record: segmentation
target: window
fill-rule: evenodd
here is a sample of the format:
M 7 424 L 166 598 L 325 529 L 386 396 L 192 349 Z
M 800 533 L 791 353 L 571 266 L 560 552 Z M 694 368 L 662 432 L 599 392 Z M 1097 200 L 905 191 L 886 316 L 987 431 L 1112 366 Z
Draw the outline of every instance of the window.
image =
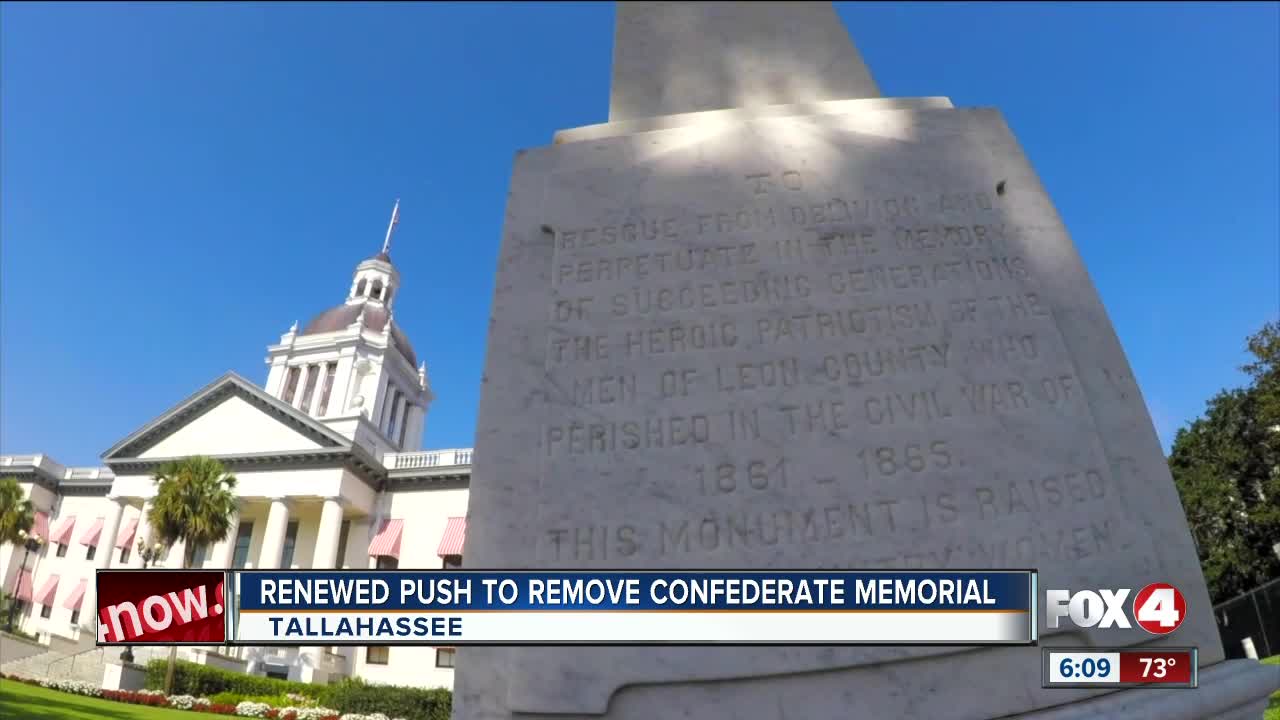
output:
M 238 530 L 233 557 L 233 568 L 241 569 L 245 567 L 248 560 L 251 540 L 253 531 L 253 523 L 241 523 Z
M 382 291 L 383 287 L 381 279 L 375 279 L 371 288 L 370 297 L 377 299 L 381 299 Z
M 14 606 L 13 612 L 20 617 L 25 615 L 27 609 L 25 601 L 20 600 L 16 600 Z
M 389 429 L 393 423 L 394 418 L 393 415 L 394 406 L 396 399 L 396 391 L 389 381 L 384 396 L 383 418 L 380 427 L 389 434 Z
M 60 558 L 66 556 L 67 551 L 68 547 L 67 544 L 55 543 L 56 547 L 55 555 Z
M 403 396 L 397 389 L 394 393 L 394 400 L 391 407 L 391 412 L 387 430 L 387 438 L 394 439 L 397 433 L 397 423 L 399 418 Z
M 455 648 L 437 648 L 436 655 L 436 667 L 443 668 L 453 668 L 455 665 Z
M 120 556 L 119 561 L 122 565 L 128 562 L 130 557 L 130 548 L 131 547 L 127 546 L 120 549 Z
M 80 610 L 81 609 L 77 608 L 73 610 L 71 616 L 71 624 L 78 624 L 80 614 Z
M 408 424 L 408 416 L 412 406 L 406 401 L 402 412 L 402 416 L 400 422 L 400 428 L 398 441 L 398 445 L 403 449 Z
M 443 562 L 442 567 L 445 569 L 457 569 L 462 567 L 462 559 L 460 555 L 449 555 L 442 558 Z
M 378 556 L 376 564 L 376 568 L 379 570 L 394 570 L 398 569 L 398 558 L 387 556 Z
M 203 566 L 207 557 L 207 551 L 208 549 L 206 545 L 200 545 L 196 547 L 192 556 L 191 568 L 199 568 Z
M 350 528 L 350 520 L 344 520 L 341 527 L 335 566 L 340 569 L 345 567 L 345 562 L 346 552 Z
M 264 673 L 266 677 L 281 680 L 288 680 L 289 675 L 287 667 L 276 665 L 264 665 Z
M 40 616 L 42 618 L 47 619 L 51 616 L 52 606 L 49 605 L 45 605 L 41 607 Z
M 283 401 L 291 404 L 297 389 L 301 367 L 297 366 L 289 368 L 282 397 Z
M 389 646 L 370 646 L 366 648 L 366 663 L 373 665 L 387 665 L 389 661 Z
M 298 521 L 290 521 L 287 526 L 280 565 L 281 570 L 291 568 L 294 556 L 299 525 Z
M 384 403 L 380 427 L 390 435 L 390 427 L 394 420 L 394 407 L 397 401 L 398 393 L 391 381 L 388 381 L 383 397 Z
M 307 374 L 303 392 L 299 407 L 304 412 L 308 412 L 317 382 L 320 369 L 319 365 L 312 365 L 307 368 Z
M 358 282 L 356 288 L 355 295 L 358 297 L 364 296 L 367 280 L 362 278 Z
M 325 378 L 323 383 L 318 407 L 315 414 L 318 416 L 322 416 L 326 414 L 329 401 L 336 373 L 336 363 L 328 363 L 325 367 Z
M 95 559 L 97 547 L 93 545 L 88 545 L 86 553 L 86 560 L 91 560 Z

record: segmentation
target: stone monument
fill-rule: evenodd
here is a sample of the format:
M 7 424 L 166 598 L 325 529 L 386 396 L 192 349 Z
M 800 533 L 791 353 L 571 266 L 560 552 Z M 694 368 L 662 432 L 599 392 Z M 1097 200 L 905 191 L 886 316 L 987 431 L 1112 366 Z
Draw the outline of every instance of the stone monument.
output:
M 559 132 L 552 146 L 517 152 L 508 201 L 490 327 L 470 500 L 467 566 L 504 569 L 895 568 L 1038 568 L 1042 587 L 1086 589 L 1169 581 L 1186 595 L 1190 616 L 1172 636 L 1040 629 L 1044 645 L 1195 645 L 1201 649 L 1200 690 L 1042 690 L 1038 648 L 872 647 L 564 647 L 459 649 L 454 718 L 1079 718 L 1089 717 L 1258 718 L 1280 670 L 1224 657 L 1190 534 L 1154 430 L 1120 344 L 1062 221 L 998 110 L 954 107 L 946 98 L 884 99 L 829 3 L 621 2 L 617 10 L 610 123 Z

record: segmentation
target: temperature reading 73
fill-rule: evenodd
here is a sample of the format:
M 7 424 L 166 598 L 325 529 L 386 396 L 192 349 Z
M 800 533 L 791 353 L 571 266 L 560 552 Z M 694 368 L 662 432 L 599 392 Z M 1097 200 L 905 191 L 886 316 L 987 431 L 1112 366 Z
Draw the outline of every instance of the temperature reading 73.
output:
M 1142 677 L 1146 677 L 1161 678 L 1165 677 L 1168 668 L 1177 664 L 1177 658 L 1155 658 L 1143 657 L 1139 660 L 1143 665 Z

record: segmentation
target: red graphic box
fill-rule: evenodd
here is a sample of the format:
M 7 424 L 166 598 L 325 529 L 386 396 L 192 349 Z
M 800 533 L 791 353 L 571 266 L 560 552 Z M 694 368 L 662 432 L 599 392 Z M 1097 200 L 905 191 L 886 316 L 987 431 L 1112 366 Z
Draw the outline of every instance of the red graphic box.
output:
M 147 569 L 143 570 L 98 570 L 97 575 L 97 645 L 127 645 L 160 644 L 169 645 L 220 644 L 226 641 L 225 615 L 227 604 L 224 588 L 225 574 L 221 571 Z

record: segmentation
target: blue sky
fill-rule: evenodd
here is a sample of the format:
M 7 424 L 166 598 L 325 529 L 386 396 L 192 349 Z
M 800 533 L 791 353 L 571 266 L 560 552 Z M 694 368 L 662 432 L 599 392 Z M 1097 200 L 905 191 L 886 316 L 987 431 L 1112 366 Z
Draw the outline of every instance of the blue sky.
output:
M 426 423 L 429 448 L 472 444 L 496 254 L 513 154 L 520 148 L 549 144 L 553 131 L 606 120 L 614 7 L 608 3 L 518 4 L 7 4 L 0 15 L 0 453 L 46 452 L 67 464 L 91 464 L 114 442 L 230 368 L 261 384 L 266 347 L 291 326 L 344 299 L 355 262 L 378 250 L 393 199 L 402 198 L 402 218 L 393 252 L 404 282 L 396 314 L 430 371 L 437 398 Z M 1059 208 L 1102 294 L 1165 443 L 1221 387 L 1241 383 L 1244 337 L 1280 313 L 1280 189 L 1278 4 L 836 4 L 886 96 L 950 96 L 956 105 L 1000 107 Z

